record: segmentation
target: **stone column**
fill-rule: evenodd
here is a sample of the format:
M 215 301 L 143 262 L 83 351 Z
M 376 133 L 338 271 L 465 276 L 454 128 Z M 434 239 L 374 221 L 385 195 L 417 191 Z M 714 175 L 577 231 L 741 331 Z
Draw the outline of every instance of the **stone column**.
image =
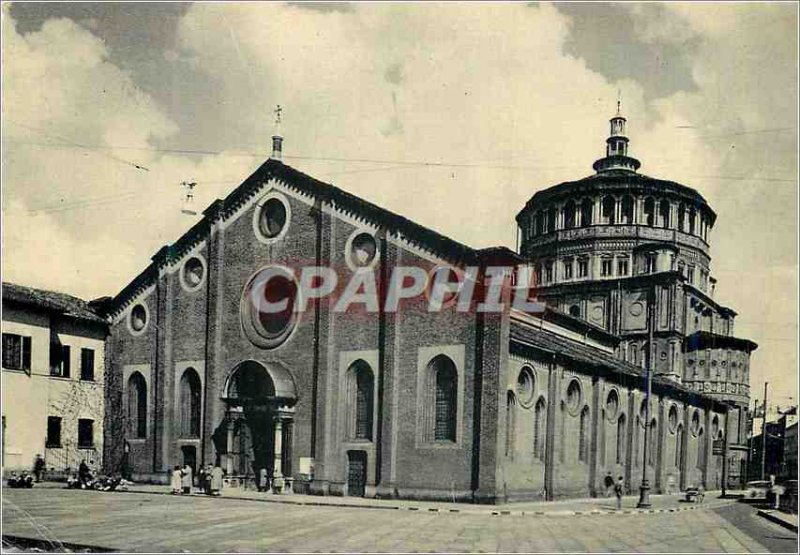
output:
M 279 493 L 282 491 L 284 483 L 284 478 L 282 472 L 282 457 L 283 435 L 283 424 L 281 416 L 278 415 L 274 417 L 274 459 L 273 484 L 273 493 Z
M 226 432 L 226 459 L 225 463 L 226 475 L 229 476 L 233 474 L 233 454 L 234 428 L 235 422 L 233 418 L 229 416 L 227 421 Z

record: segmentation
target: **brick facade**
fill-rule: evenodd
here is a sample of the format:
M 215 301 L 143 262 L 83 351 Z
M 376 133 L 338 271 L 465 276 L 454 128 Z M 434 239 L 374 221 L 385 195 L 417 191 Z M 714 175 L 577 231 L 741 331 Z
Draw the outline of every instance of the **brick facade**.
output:
M 252 481 L 259 466 L 267 467 L 279 488 L 325 495 L 361 494 L 370 496 L 460 500 L 488 503 L 510 500 L 603 494 L 605 474 L 624 475 L 629 488 L 636 488 L 641 475 L 642 425 L 638 418 L 645 385 L 641 368 L 620 358 L 621 337 L 590 323 L 550 310 L 540 315 L 521 314 L 509 308 L 510 289 L 504 288 L 505 310 L 498 312 L 457 311 L 455 305 L 429 313 L 425 296 L 401 300 L 398 312 L 366 312 L 360 304 L 340 313 L 332 306 L 354 274 L 353 243 L 364 232 L 374 239 L 374 259 L 357 272 L 373 275 L 380 298 L 384 299 L 392 270 L 409 265 L 431 271 L 437 266 L 478 267 L 521 262 L 516 253 L 503 249 L 473 250 L 270 159 L 225 200 L 216 201 L 204 214 L 204 218 L 175 244 L 160 250 L 149 267 L 113 300 L 108 351 L 106 461 L 109 471 L 128 464 L 136 477 L 164 481 L 175 464 L 221 464 L 232 484 Z M 718 480 L 711 454 L 710 435 L 687 431 L 695 414 L 706 431 L 712 417 L 727 423 L 727 405 L 676 383 L 661 379 L 654 386 L 652 419 L 656 422 L 651 483 L 663 490 L 668 475 L 680 486 Z M 324 300 L 312 300 L 277 344 L 265 346 L 243 296 L 256 271 L 271 265 L 295 270 L 310 265 L 333 267 L 339 279 L 335 293 Z M 431 430 L 440 417 L 431 365 L 439 357 L 455 367 L 452 440 L 435 439 Z M 355 368 L 367 368 L 373 390 L 357 392 L 370 400 L 371 429 L 354 437 Z M 134 373 L 147 383 L 146 435 L 131 438 L 132 388 Z M 259 227 L 270 198 L 283 204 L 283 227 L 273 236 Z M 676 440 L 665 416 L 674 405 L 684 439 L 680 456 L 674 455 Z M 200 402 L 193 406 L 183 375 L 193 369 L 200 377 Z M 186 418 L 199 405 L 199 434 L 186 438 Z M 623 460 L 616 462 L 618 420 L 625 414 Z M 612 388 L 619 399 L 616 415 L 606 414 L 606 400 Z

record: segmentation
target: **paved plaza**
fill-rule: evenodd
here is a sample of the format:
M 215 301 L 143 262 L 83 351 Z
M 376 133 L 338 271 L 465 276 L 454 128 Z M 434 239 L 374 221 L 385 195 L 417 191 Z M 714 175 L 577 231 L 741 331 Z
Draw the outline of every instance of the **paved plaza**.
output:
M 573 512 L 587 506 L 585 502 L 576 502 L 478 507 L 461 505 L 461 513 L 449 512 L 455 506 L 440 506 L 436 513 L 433 505 L 396 501 L 381 508 L 265 502 L 243 499 L 171 496 L 137 492 L 115 493 L 45 488 L 29 490 L 3 490 L 3 535 L 45 539 L 56 549 L 61 542 L 128 551 L 253 552 L 567 552 L 766 552 L 769 548 L 732 523 L 731 519 L 719 513 L 737 504 L 731 501 L 713 500 L 694 510 L 668 512 L 669 499 L 658 501 L 666 511 L 654 513 L 626 512 L 611 514 L 601 507 L 609 501 L 593 502 L 596 512 Z M 770 523 L 762 523 L 754 516 L 738 515 L 785 542 L 772 545 L 771 550 L 791 551 L 795 536 Z M 534 510 L 547 504 L 547 511 Z

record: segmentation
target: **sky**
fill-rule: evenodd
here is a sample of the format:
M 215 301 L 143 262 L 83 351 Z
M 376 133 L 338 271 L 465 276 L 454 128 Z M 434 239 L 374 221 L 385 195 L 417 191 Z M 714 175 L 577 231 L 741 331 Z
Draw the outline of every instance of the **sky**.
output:
M 735 334 L 760 343 L 752 359 L 751 398 L 761 399 L 764 379 L 770 381 L 773 403 L 787 405 L 797 397 L 797 102 L 797 3 L 415 3 L 28 3 L 2 5 L 2 279 L 90 298 L 116 294 L 145 267 L 160 246 L 173 242 L 198 219 L 180 212 L 185 206 L 184 180 L 198 182 L 192 207 L 198 212 L 234 188 L 269 156 L 276 104 L 283 107 L 284 162 L 472 246 L 516 245 L 515 215 L 535 191 L 592 174 L 591 163 L 603 155 L 609 120 L 620 95 L 634 155 L 643 163 L 639 173 L 681 182 L 700 191 L 719 215 L 710 236 L 717 301 L 738 311 Z

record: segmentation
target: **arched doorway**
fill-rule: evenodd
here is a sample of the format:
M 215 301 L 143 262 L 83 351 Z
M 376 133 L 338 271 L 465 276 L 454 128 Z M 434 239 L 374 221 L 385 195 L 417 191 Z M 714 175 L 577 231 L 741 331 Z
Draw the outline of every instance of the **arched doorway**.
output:
M 232 485 L 256 485 L 261 469 L 266 469 L 273 491 L 280 491 L 285 487 L 291 488 L 291 437 L 296 391 L 290 370 L 279 363 L 264 363 L 248 360 L 237 365 L 229 374 L 222 397 L 227 406 L 224 418 L 214 433 L 214 442 L 219 462 L 225 470 Z

